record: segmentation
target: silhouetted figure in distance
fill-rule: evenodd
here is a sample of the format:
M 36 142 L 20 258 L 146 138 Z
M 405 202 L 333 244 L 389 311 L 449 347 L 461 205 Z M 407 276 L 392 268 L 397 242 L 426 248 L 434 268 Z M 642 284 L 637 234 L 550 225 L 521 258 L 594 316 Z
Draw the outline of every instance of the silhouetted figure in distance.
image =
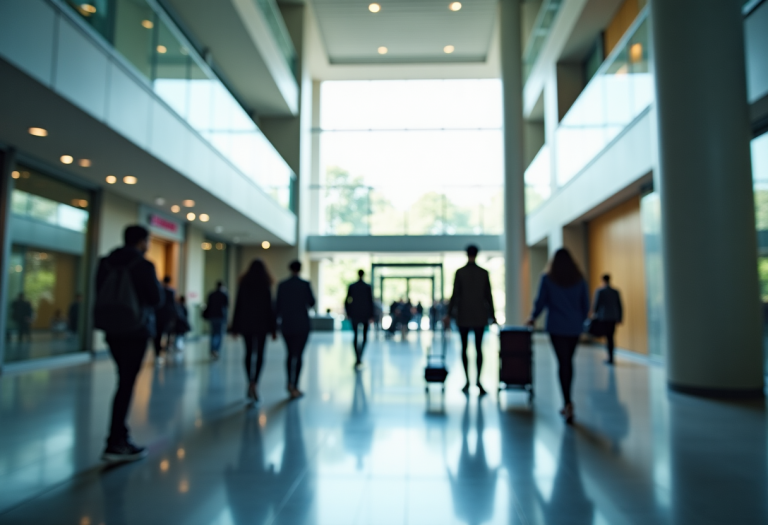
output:
M 362 358 L 367 339 L 369 324 L 373 321 L 374 312 L 373 295 L 371 286 L 364 282 L 363 278 L 365 273 L 361 268 L 358 272 L 358 280 L 349 286 L 345 304 L 347 316 L 352 326 L 354 339 L 353 343 L 356 357 L 355 368 L 358 369 L 362 366 Z M 362 325 L 362 342 L 358 343 L 359 326 Z
M 614 337 L 616 324 L 622 322 L 623 314 L 622 304 L 619 291 L 610 286 L 610 275 L 606 274 L 602 276 L 603 286 L 597 289 L 595 293 L 593 307 L 594 312 L 593 317 L 599 324 L 599 334 L 606 336 L 606 347 L 608 355 L 606 362 L 608 364 L 614 364 Z
M 240 280 L 233 319 L 232 330 L 234 334 L 242 334 L 245 341 L 245 371 L 249 384 L 247 397 L 253 401 L 258 401 L 257 385 L 263 364 L 267 334 L 271 334 L 274 341 L 276 337 L 276 320 L 272 303 L 271 291 L 272 279 L 268 272 L 264 263 L 261 259 L 255 259 Z M 256 356 L 255 368 L 253 362 L 254 352 Z
M 227 294 L 224 290 L 223 281 L 217 281 L 215 290 L 209 294 L 204 312 L 204 317 L 208 320 L 210 327 L 210 354 L 213 359 L 218 359 L 221 346 L 225 333 L 227 319 L 228 315 L 229 299 Z
M 163 287 L 164 299 L 162 305 L 156 309 L 157 330 L 154 339 L 154 344 L 156 360 L 156 364 L 161 364 L 163 360 L 162 354 L 164 349 L 171 350 L 170 344 L 172 337 L 173 324 L 176 318 L 176 302 L 174 289 L 170 287 L 171 277 L 166 275 L 163 279 Z M 167 335 L 165 348 L 163 345 L 163 335 Z
M 310 322 L 308 310 L 315 306 L 315 299 L 309 283 L 299 277 L 302 265 L 299 261 L 293 261 L 289 266 L 292 276 L 281 282 L 278 287 L 276 302 L 276 316 L 281 322 L 280 326 L 287 349 L 286 371 L 287 375 L 287 389 L 292 400 L 303 395 L 298 388 L 300 371 L 302 366 L 302 357 L 310 332 Z

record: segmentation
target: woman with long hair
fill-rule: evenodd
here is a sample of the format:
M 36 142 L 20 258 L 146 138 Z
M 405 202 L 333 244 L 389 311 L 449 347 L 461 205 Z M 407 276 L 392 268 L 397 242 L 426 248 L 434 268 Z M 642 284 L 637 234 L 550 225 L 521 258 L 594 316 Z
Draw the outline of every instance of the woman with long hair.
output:
M 546 308 L 547 312 L 546 329 L 550 336 L 559 365 L 559 379 L 565 407 L 560 411 L 568 424 L 573 421 L 574 409 L 571 399 L 571 385 L 573 377 L 573 357 L 589 311 L 589 295 L 586 281 L 567 249 L 559 249 L 550 262 L 548 270 L 541 278 L 539 289 L 532 314 L 526 324 L 532 327 L 536 319 Z
M 258 401 L 257 385 L 264 359 L 264 352 L 267 335 L 272 334 L 272 340 L 276 339 L 276 320 L 272 302 L 271 291 L 272 280 L 263 261 L 259 259 L 255 259 L 240 280 L 233 318 L 232 329 L 233 334 L 243 334 L 246 349 L 245 358 L 245 370 L 249 384 L 247 397 L 254 401 Z M 253 362 L 254 352 L 256 357 L 255 368 Z

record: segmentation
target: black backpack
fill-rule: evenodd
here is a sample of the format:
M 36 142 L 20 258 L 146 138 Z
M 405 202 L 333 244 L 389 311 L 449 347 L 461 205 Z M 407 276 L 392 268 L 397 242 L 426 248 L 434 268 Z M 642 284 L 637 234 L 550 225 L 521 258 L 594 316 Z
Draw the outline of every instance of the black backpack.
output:
M 94 310 L 94 317 L 95 327 L 113 335 L 126 335 L 138 332 L 144 327 L 144 319 L 143 310 L 140 304 L 131 275 L 131 270 L 142 258 L 137 258 L 123 266 L 112 266 L 106 260 L 102 262 L 105 266 L 108 273 L 106 278 L 97 294 Z

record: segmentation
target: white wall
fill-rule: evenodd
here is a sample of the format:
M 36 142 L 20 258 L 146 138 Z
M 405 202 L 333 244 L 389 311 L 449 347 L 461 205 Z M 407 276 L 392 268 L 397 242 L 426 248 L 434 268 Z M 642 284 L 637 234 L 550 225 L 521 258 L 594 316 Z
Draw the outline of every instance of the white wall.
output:
M 139 219 L 138 214 L 139 204 L 105 191 L 102 195 L 101 211 L 99 221 L 98 255 L 103 256 L 108 255 L 111 251 L 123 245 L 123 232 L 126 226 L 137 224 Z
M 193 332 L 198 333 L 200 327 L 194 326 L 198 319 L 194 313 L 205 299 L 204 278 L 205 259 L 202 244 L 205 239 L 205 234 L 200 230 L 192 226 L 187 226 L 186 231 L 186 240 L 184 246 L 184 280 L 179 287 L 179 292 L 185 295 Z

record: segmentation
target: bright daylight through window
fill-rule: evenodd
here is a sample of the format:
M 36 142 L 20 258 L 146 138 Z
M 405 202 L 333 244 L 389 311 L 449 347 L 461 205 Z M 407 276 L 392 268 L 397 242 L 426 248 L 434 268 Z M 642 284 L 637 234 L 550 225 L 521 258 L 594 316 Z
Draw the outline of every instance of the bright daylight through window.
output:
M 501 234 L 503 218 L 503 171 L 501 85 L 499 80 L 352 81 L 324 82 L 321 89 L 321 180 L 312 189 L 320 202 L 319 235 L 426 235 Z

